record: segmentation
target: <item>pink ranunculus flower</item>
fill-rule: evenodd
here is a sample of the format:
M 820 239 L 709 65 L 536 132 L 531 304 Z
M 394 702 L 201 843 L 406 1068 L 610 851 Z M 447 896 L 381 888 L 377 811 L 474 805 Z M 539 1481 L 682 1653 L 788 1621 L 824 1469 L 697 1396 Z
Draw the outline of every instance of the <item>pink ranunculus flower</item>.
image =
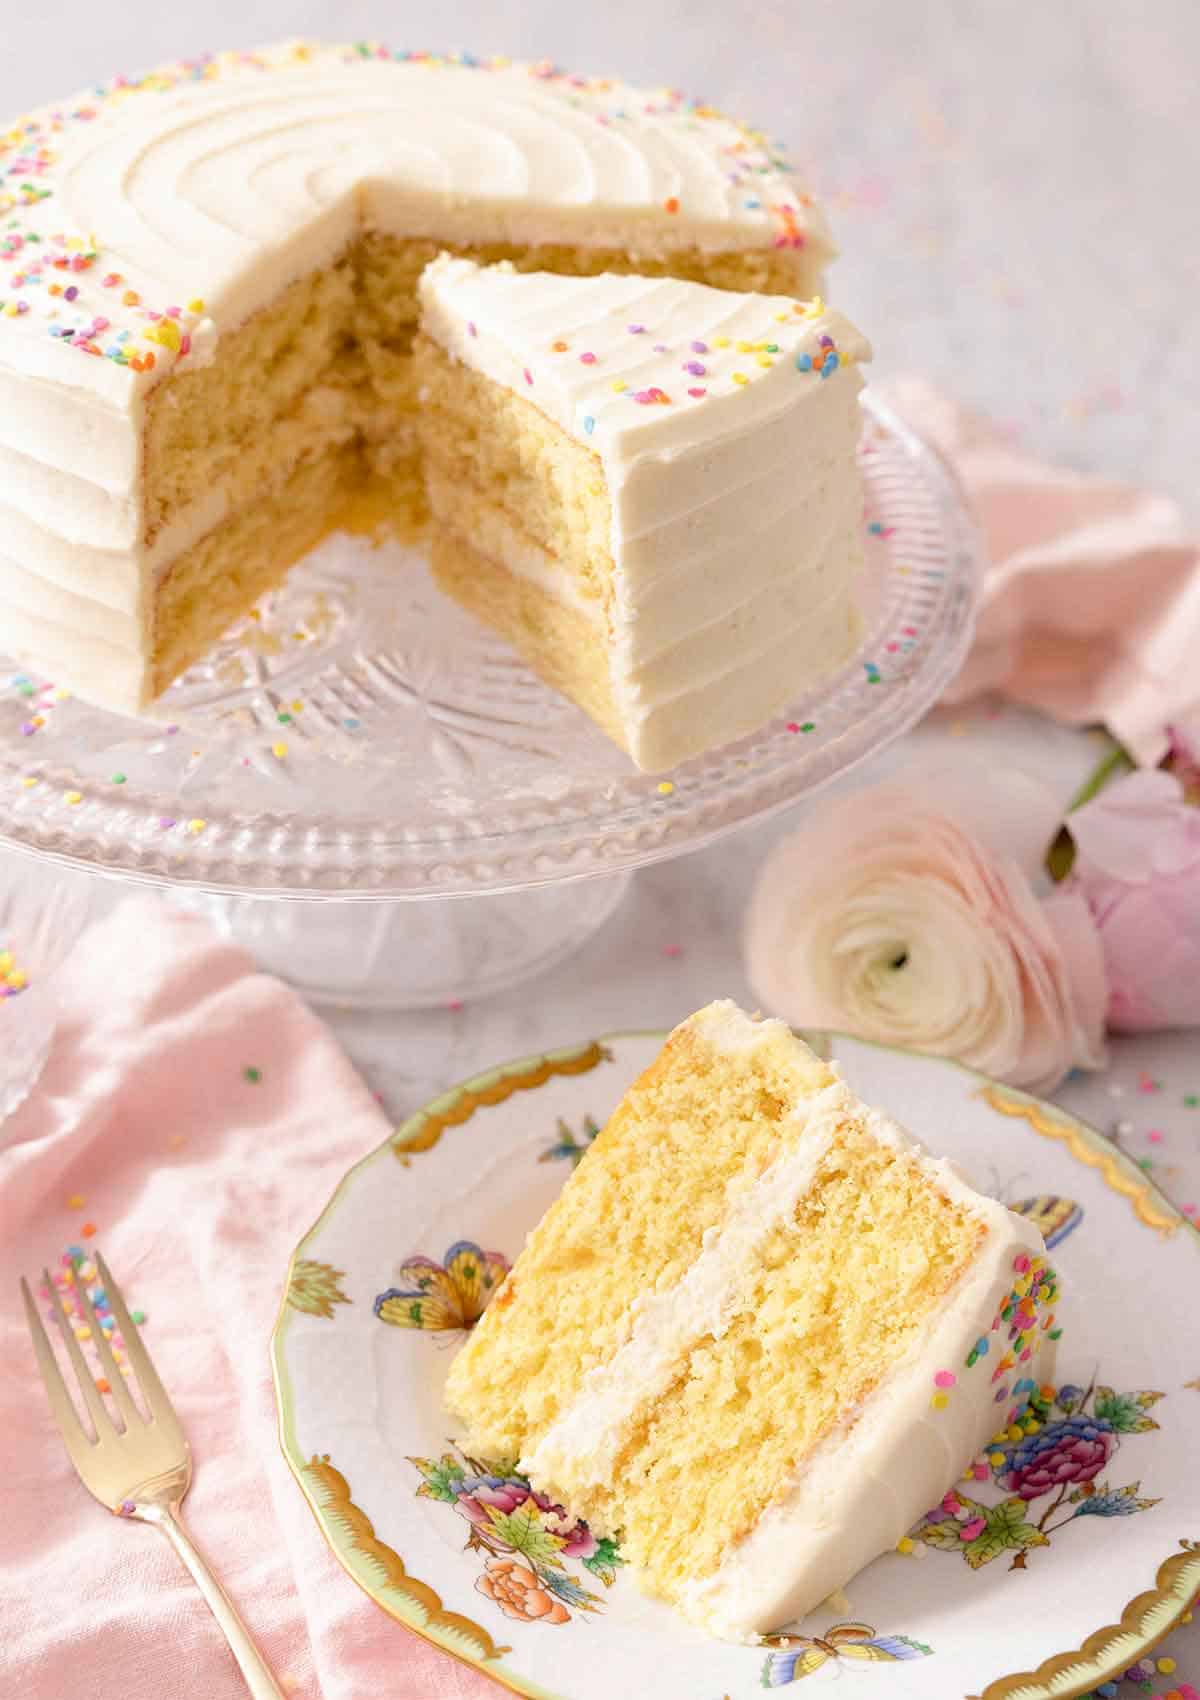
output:
M 1099 932 L 1110 987 L 1108 1018 L 1110 1026 L 1129 1031 L 1200 1024 L 1200 809 L 1187 804 L 1178 778 L 1161 771 L 1137 771 L 1105 787 L 1093 800 L 1070 815 L 1067 824 L 1077 851 L 1069 889 L 1085 898 Z
M 1066 893 L 1039 901 L 1030 879 L 1061 819 L 1061 810 L 1040 786 L 1022 775 L 990 772 L 965 779 L 948 774 L 879 786 L 829 802 L 817 801 L 806 823 L 776 847 L 764 867 L 751 902 L 746 931 L 747 976 L 763 1006 L 799 1027 L 830 1028 L 896 1046 L 954 1058 L 993 1076 L 1043 1092 L 1052 1089 L 1073 1066 L 1101 1066 L 1106 988 L 1098 934 L 1081 897 Z

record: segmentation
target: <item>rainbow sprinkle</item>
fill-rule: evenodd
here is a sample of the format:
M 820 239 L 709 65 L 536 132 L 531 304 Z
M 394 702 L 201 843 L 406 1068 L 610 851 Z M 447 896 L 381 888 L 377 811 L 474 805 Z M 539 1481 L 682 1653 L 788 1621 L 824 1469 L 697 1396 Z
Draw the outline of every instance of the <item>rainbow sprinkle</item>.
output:
M 124 1378 L 132 1374 L 124 1340 L 118 1329 L 108 1296 L 101 1285 L 98 1268 L 93 1258 L 80 1245 L 71 1245 L 61 1256 L 51 1278 L 64 1312 L 77 1340 L 84 1344 L 93 1336 L 86 1311 L 78 1295 L 82 1290 L 90 1301 L 99 1327 L 108 1341 L 114 1358 Z M 47 1303 L 49 1320 L 57 1325 L 57 1315 L 52 1305 L 50 1289 L 42 1284 L 38 1295 Z M 143 1310 L 130 1306 L 130 1319 L 139 1327 L 147 1321 Z M 85 1223 L 80 1231 L 83 1236 L 92 1237 L 96 1231 L 94 1224 Z M 96 1380 L 97 1389 L 103 1393 L 112 1391 L 107 1381 L 101 1377 Z M 74 1194 L 68 1203 L 74 1209 L 83 1201 Z
M 11 947 L 0 947 L 0 1000 L 16 997 L 28 988 L 29 981 L 26 973 L 19 965 Z

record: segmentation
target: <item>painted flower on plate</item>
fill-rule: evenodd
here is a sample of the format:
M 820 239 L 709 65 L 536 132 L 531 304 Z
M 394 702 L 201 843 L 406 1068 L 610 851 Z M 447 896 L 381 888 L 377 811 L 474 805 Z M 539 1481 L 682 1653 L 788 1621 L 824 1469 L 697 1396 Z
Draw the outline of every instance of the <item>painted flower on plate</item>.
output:
M 494 1527 L 496 1512 L 507 1516 L 530 1501 L 541 1514 L 540 1524 L 558 1543 L 562 1558 L 589 1558 L 596 1552 L 598 1543 L 585 1522 L 570 1519 L 563 1507 L 556 1504 L 544 1494 L 533 1491 L 523 1478 L 485 1476 L 464 1479 L 455 1501 L 455 1509 L 469 1521 L 481 1527 Z
M 987 1482 L 989 1475 L 1006 1498 L 994 1503 L 969 1497 L 959 1488 L 951 1489 L 912 1531 L 912 1541 L 959 1554 L 975 1570 L 1008 1553 L 1012 1569 L 1025 1569 L 1035 1549 L 1047 1546 L 1069 1524 L 1080 1519 L 1119 1519 L 1152 1509 L 1160 1499 L 1140 1495 L 1140 1480 L 1115 1487 L 1101 1476 L 1125 1438 L 1159 1427 L 1150 1411 L 1165 1395 L 1153 1389 L 1122 1391 L 1095 1382 L 1086 1388 L 1066 1381 L 1059 1388 L 1025 1379 L 1013 1385 L 1017 1400 L 1004 1429 L 995 1436 L 969 1474 L 972 1481 Z
M 559 1624 L 567 1622 L 570 1614 L 560 1600 L 543 1587 L 534 1571 L 512 1559 L 492 1558 L 487 1561 L 483 1572 L 476 1580 L 475 1589 L 494 1601 L 506 1616 L 525 1622 L 544 1622 Z
M 1001 1487 L 1027 1502 L 1063 1487 L 1093 1480 L 1107 1464 L 1117 1443 L 1111 1423 L 1091 1416 L 1079 1415 L 1052 1422 L 1039 1432 L 1026 1438 L 1013 1451 L 1006 1470 L 998 1479 Z
M 451 1505 L 470 1527 L 465 1550 L 486 1553 L 485 1572 L 476 1585 L 508 1614 L 530 1622 L 560 1624 L 570 1620 L 572 1609 L 594 1613 L 603 1603 L 566 1565 L 576 1559 L 589 1577 L 611 1587 L 623 1562 L 615 1539 L 594 1537 L 586 1524 L 572 1518 L 545 1494 L 535 1493 L 511 1462 L 477 1460 L 456 1449 L 437 1458 L 410 1458 L 422 1477 L 417 1496 Z M 553 1611 L 543 1609 L 540 1594 L 556 1602 Z M 513 1564 L 517 1569 L 496 1569 L 497 1562 Z
M 287 1294 L 287 1303 L 294 1309 L 327 1319 L 333 1317 L 333 1306 L 351 1302 L 339 1285 L 344 1278 L 343 1272 L 325 1263 L 308 1259 L 298 1259 L 293 1267 Z

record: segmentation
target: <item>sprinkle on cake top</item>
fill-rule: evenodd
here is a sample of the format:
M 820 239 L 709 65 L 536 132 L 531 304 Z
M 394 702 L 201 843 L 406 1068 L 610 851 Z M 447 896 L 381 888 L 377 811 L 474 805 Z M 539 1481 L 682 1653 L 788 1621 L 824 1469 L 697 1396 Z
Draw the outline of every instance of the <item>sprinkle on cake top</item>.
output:
M 653 433 L 655 450 L 685 445 L 695 429 L 687 418 L 704 405 L 740 397 L 739 428 L 751 414 L 766 419 L 790 407 L 802 387 L 816 390 L 839 370 L 870 358 L 870 345 L 843 315 L 827 308 L 819 297 L 807 302 L 781 297 L 735 293 L 681 280 L 608 275 L 588 277 L 519 273 L 506 265 L 483 267 L 444 254 L 427 269 L 420 283 L 423 328 L 456 357 L 527 398 L 586 445 L 603 453 L 630 439 L 641 442 Z M 704 431 L 723 428 L 711 418 Z
M 549 64 L 392 51 L 373 41 L 334 46 L 304 41 L 174 63 L 132 80 L 121 77 L 19 119 L 0 138 L 0 363 L 57 377 L 62 346 L 111 363 L 142 387 L 182 360 L 206 358 L 217 334 L 300 273 L 284 246 L 297 231 L 329 216 L 337 227 L 397 223 L 405 233 L 419 233 L 421 217 L 464 192 L 485 204 L 552 213 L 551 238 L 569 240 L 563 221 L 594 242 L 621 230 L 655 230 L 658 240 L 709 246 L 831 249 L 823 219 L 775 142 L 672 89 L 644 91 L 612 79 L 575 77 Z M 499 132 L 494 148 L 480 144 L 483 125 Z M 243 274 L 264 272 L 248 296 Z M 344 221 L 332 216 L 347 200 L 355 203 Z M 29 344 L 54 345 L 48 357 Z

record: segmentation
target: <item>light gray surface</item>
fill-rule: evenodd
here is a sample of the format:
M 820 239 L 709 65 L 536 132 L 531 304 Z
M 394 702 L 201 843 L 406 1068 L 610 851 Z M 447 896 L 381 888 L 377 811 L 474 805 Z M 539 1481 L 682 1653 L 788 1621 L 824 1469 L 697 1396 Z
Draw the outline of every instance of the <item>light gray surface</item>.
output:
M 4 0 L 0 59 L 0 112 L 13 113 L 101 79 L 223 46 L 251 46 L 290 35 L 384 39 L 393 45 L 551 58 L 573 69 L 679 86 L 788 140 L 827 198 L 843 253 L 832 292 L 875 341 L 879 373 L 920 369 L 1012 423 L 1030 443 L 1072 462 L 1162 486 L 1200 515 L 1194 466 L 1200 439 L 1200 215 L 1197 210 L 1200 146 L 1196 89 L 1200 63 L 1200 7 L 1192 0 L 1057 0 L 1025 7 L 1012 0 L 760 0 L 643 0 L 584 5 L 580 0 L 443 0 L 435 7 L 335 0 L 214 0 L 191 8 L 125 0 L 102 11 L 79 2 L 31 7 Z

